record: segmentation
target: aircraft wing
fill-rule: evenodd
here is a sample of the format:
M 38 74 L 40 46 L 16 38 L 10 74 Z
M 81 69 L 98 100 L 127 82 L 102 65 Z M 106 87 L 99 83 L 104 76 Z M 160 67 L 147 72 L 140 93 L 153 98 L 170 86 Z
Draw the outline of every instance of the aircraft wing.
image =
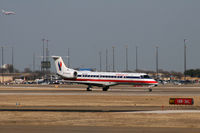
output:
M 69 80 L 67 81 L 65 80 L 66 83 L 74 83 L 88 85 L 101 87 L 106 86 L 113 86 L 118 84 L 115 82 L 98 82 L 92 81 L 94 82 L 88 81 L 75 81 Z

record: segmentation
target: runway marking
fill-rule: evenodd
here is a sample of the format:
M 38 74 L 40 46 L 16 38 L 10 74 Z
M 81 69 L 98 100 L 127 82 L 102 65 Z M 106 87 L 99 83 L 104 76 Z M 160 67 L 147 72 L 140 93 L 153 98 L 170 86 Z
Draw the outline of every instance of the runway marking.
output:
M 154 87 L 157 88 L 200 88 L 200 87 L 194 87 L 190 86 L 186 87 L 182 87 L 176 86 L 170 87 L 162 86 L 164 87 L 160 86 L 158 87 Z
M 123 113 L 137 113 L 152 114 L 167 114 L 182 113 L 200 113 L 200 110 L 156 110 L 154 111 L 140 111 L 126 112 Z

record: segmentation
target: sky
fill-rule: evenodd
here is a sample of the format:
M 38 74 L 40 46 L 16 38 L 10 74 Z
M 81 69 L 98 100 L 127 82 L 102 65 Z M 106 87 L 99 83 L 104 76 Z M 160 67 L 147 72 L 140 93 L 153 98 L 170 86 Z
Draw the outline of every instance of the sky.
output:
M 135 54 L 136 46 L 138 46 L 138 68 L 145 70 L 156 70 L 156 47 L 158 47 L 159 63 L 159 69 L 170 71 L 175 71 L 184 72 L 184 39 L 187 39 L 186 43 L 187 47 L 187 69 L 192 69 L 200 68 L 200 63 L 199 59 L 200 55 L 200 19 L 199 15 L 200 9 L 200 0 L 56 0 L 0 0 L 0 8 L 9 11 L 15 11 L 16 15 L 7 15 L 0 14 L 0 46 L 4 46 L 4 63 L 11 64 L 11 47 L 14 47 L 14 65 L 17 69 L 22 70 L 27 67 L 32 69 L 33 65 L 33 53 L 36 53 L 36 69 L 40 69 L 40 64 L 42 53 L 42 38 L 48 39 L 50 55 L 56 55 L 63 56 L 66 64 L 66 58 L 68 47 L 70 50 L 70 66 L 74 68 L 80 67 L 89 68 L 97 68 L 99 71 L 99 52 L 102 52 L 102 69 L 105 70 L 105 58 L 106 49 L 108 49 L 108 59 L 110 71 L 112 69 L 112 46 L 115 46 L 115 67 L 117 71 L 122 71 L 126 69 L 126 53 L 125 49 L 128 45 L 128 66 L 129 70 L 135 70 L 136 64 Z M 55 71 L 54 63 L 51 70 Z

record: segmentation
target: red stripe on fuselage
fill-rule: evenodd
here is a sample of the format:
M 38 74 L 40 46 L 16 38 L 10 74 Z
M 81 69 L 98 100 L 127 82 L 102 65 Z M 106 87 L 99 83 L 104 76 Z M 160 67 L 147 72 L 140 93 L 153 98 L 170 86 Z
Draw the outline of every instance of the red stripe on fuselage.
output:
M 91 81 L 100 82 L 109 82 L 124 83 L 133 83 L 138 84 L 136 83 L 141 84 L 157 84 L 157 82 L 155 81 L 143 81 L 139 80 L 141 81 L 133 80 L 115 80 L 101 79 L 82 79 L 79 78 L 75 79 L 64 79 L 66 80 L 81 81 L 89 81 L 93 82 Z

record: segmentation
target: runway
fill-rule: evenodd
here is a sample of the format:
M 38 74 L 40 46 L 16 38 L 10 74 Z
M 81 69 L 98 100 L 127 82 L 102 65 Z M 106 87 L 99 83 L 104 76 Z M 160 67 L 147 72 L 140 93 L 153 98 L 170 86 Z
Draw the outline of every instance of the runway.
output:
M 7 87 L 3 89 L 1 87 L 0 91 L 0 95 L 103 95 L 110 96 L 108 95 L 119 96 L 200 96 L 200 87 L 154 87 L 152 92 L 148 92 L 148 88 L 144 87 L 130 88 L 132 87 L 123 86 L 123 88 L 115 87 L 110 88 L 109 90 L 105 92 L 103 91 L 99 88 L 93 88 L 93 91 L 87 91 L 83 88 L 82 87 L 74 88 L 59 88 L 39 87 Z
M 0 110 L 1 114 L 0 123 L 0 132 L 7 132 L 7 133 L 15 131 L 24 132 L 28 131 L 47 132 L 70 132 L 74 133 L 85 132 L 128 132 L 126 133 L 135 132 L 163 132 L 167 133 L 172 132 L 186 132 L 190 131 L 195 132 L 199 132 L 200 128 L 198 124 L 200 121 L 200 87 L 196 86 L 173 86 L 175 87 L 163 86 L 155 87 L 152 92 L 148 92 L 148 88 L 144 87 L 122 86 L 111 87 L 107 92 L 102 91 L 101 88 L 93 88 L 93 91 L 86 91 L 85 86 L 72 85 L 62 86 L 0 86 Z M 172 97 L 188 97 L 194 99 L 194 105 L 170 105 L 168 99 Z M 13 127 L 12 131 L 10 127 Z
M 7 97 L 7 96 L 20 98 L 21 99 L 15 102 L 17 106 L 20 102 L 25 103 L 28 101 L 21 100 L 24 97 L 34 97 L 32 98 L 35 102 L 35 105 L 33 106 L 28 103 L 17 107 L 12 105 L 12 106 L 5 105 L 1 107 L 0 111 L 47 111 L 84 112 L 114 112 L 147 111 L 160 110 L 165 105 L 165 110 L 172 109 L 176 106 L 170 106 L 168 102 L 170 97 L 195 97 L 195 106 L 187 106 L 181 107 L 177 106 L 176 109 L 181 110 L 186 110 L 191 109 L 195 110 L 200 109 L 198 102 L 199 101 L 198 96 L 200 96 L 200 87 L 167 87 L 163 86 L 159 87 L 155 87 L 152 92 L 148 92 L 148 88 L 144 87 L 139 87 L 135 88 L 128 86 L 118 86 L 112 87 L 107 91 L 103 91 L 98 88 L 93 88 L 93 91 L 87 91 L 83 88 L 86 86 L 76 86 L 78 85 L 72 86 L 67 86 L 58 88 L 47 86 L 39 86 L 31 87 L 27 86 L 21 87 L 12 86 L 0 87 L 0 95 Z M 49 104 L 48 102 L 41 105 L 40 101 L 34 98 L 36 95 L 39 99 L 43 99 L 47 100 L 53 97 L 58 101 L 56 106 L 54 103 L 53 105 Z M 77 101 L 76 105 L 63 103 L 67 99 L 72 102 Z M 120 102 L 126 98 L 126 104 Z M 111 104 L 105 104 L 104 101 L 106 102 L 105 98 Z M 79 100 L 85 99 L 84 103 Z M 160 98 L 160 101 L 156 100 Z M 115 104 L 118 102 L 120 104 Z M 130 101 L 134 100 L 134 102 Z M 97 101 L 93 102 L 90 101 Z

